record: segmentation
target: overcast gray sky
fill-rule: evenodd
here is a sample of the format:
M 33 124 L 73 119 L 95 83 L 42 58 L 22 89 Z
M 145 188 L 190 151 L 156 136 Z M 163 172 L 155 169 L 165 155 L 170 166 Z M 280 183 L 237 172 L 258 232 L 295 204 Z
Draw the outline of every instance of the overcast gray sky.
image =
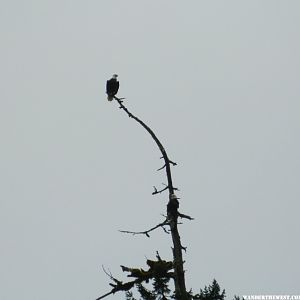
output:
M 180 189 L 181 211 L 194 217 L 195 221 L 180 225 L 182 244 L 187 247 L 185 262 L 187 286 L 196 292 L 216 278 L 222 288 L 226 289 L 229 299 L 235 294 L 299 294 L 299 244 L 300 148 L 299 138 L 300 54 L 300 1 L 136 1 L 0 0 L 0 32 L 1 36 L 0 61 L 0 136 L 1 140 L 0 175 L 0 300 L 72 300 L 93 299 L 109 290 L 109 280 L 100 268 L 102 264 L 118 278 L 125 278 L 118 265 L 145 267 L 145 257 L 154 258 L 157 249 L 164 259 L 171 259 L 171 239 L 160 230 L 153 233 L 151 239 L 121 234 L 117 229 L 144 230 L 162 221 L 168 194 L 151 197 L 152 186 L 165 182 L 164 174 L 154 171 L 161 166 L 160 153 L 147 133 L 118 109 L 117 103 L 106 101 L 105 82 L 114 73 L 119 74 L 120 86 L 119 95 L 126 98 L 127 106 L 152 127 L 164 144 L 170 157 L 179 164 L 173 171 L 174 184 Z M 109 299 L 119 299 L 124 296 L 119 294 Z

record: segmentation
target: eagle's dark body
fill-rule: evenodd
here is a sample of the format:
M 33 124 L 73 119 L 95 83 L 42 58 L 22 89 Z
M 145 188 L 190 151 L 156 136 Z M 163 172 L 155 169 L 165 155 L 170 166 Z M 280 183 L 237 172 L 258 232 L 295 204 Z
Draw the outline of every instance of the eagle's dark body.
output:
M 117 79 L 117 75 L 113 75 L 113 77 L 111 79 L 107 80 L 106 87 L 106 92 L 108 96 L 107 99 L 110 101 L 112 101 L 114 97 L 117 93 L 119 88 L 119 81 Z

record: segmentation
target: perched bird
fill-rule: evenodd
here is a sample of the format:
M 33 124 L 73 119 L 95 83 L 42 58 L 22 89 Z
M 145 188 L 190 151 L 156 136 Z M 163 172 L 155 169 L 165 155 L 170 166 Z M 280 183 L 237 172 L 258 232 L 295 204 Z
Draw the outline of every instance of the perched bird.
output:
M 118 75 L 116 74 L 114 74 L 111 79 L 107 80 L 106 87 L 106 92 L 108 96 L 108 98 L 107 96 L 108 101 L 112 101 L 117 93 L 119 88 L 119 81 L 117 79 Z
M 178 200 L 179 198 L 174 193 L 169 195 L 169 201 L 167 205 L 167 214 L 169 218 L 171 218 L 173 217 L 177 219 L 178 215 L 179 202 Z

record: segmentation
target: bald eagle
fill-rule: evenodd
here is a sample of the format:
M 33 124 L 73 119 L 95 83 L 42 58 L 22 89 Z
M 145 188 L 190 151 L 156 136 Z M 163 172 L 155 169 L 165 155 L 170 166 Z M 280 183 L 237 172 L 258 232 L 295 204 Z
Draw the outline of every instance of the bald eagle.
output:
M 107 80 L 106 87 L 106 92 L 108 96 L 108 98 L 107 96 L 108 101 L 112 101 L 117 93 L 119 88 L 119 81 L 117 79 L 118 75 L 116 74 L 114 74 L 111 79 Z

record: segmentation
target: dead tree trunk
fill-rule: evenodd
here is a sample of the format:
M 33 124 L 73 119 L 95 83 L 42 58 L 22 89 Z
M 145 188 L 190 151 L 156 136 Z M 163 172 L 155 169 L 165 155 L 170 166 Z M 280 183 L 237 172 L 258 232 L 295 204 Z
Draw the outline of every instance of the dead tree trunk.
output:
M 191 220 L 192 218 L 183 214 L 179 213 L 178 209 L 179 207 L 179 202 L 174 192 L 177 189 L 173 186 L 171 170 L 171 165 L 176 165 L 176 163 L 172 162 L 168 157 L 167 153 L 162 144 L 150 127 L 145 124 L 144 122 L 134 115 L 127 109 L 123 103 L 122 99 L 115 97 L 115 99 L 119 104 L 121 109 L 125 111 L 130 118 L 132 118 L 140 124 L 151 136 L 157 145 L 161 153 L 164 160 L 164 165 L 165 166 L 161 167 L 166 169 L 167 182 L 168 182 L 167 186 L 164 189 L 160 190 L 155 189 L 154 194 L 160 193 L 166 190 L 170 191 L 169 192 L 169 198 L 167 206 L 167 219 L 170 229 L 172 237 L 173 247 L 174 280 L 175 288 L 175 294 L 177 300 L 185 300 L 190 299 L 186 290 L 185 280 L 185 276 L 183 266 L 182 250 L 184 249 L 181 243 L 180 237 L 177 224 L 178 217 L 186 218 Z

